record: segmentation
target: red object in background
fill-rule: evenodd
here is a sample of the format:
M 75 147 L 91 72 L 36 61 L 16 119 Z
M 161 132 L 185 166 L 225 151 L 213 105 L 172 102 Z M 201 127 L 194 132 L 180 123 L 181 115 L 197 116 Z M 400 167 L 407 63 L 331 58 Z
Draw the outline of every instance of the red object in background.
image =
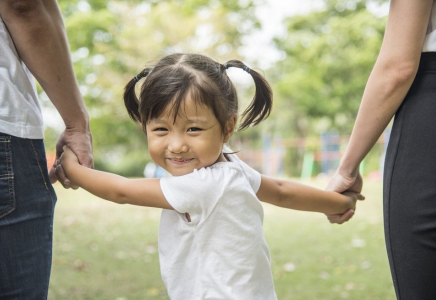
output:
M 56 159 L 56 154 L 54 152 L 50 152 L 46 151 L 46 155 L 47 165 L 48 170 L 50 170 L 54 163 Z

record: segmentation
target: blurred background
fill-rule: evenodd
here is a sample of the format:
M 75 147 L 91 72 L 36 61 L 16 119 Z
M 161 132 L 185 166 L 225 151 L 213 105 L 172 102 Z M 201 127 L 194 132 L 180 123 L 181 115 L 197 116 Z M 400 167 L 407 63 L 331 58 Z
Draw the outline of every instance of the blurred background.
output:
M 259 126 L 235 134 L 229 144 L 250 165 L 266 175 L 292 178 L 320 188 L 325 187 L 347 144 L 365 85 L 380 48 L 389 7 L 386 0 L 183 0 L 115 0 L 59 0 L 67 31 L 76 75 L 90 115 L 96 168 L 131 177 L 142 177 L 150 160 L 143 131 L 128 118 L 122 99 L 124 85 L 145 67 L 158 61 L 162 56 L 177 52 L 193 52 L 207 55 L 222 63 L 230 59 L 240 59 L 252 68 L 262 72 L 273 88 L 274 104 L 271 116 Z M 354 218 L 344 226 L 330 225 L 324 215 L 289 211 L 265 205 L 265 233 L 271 250 L 274 278 L 279 299 L 395 299 L 383 239 L 381 185 L 384 154 L 389 136 L 388 128 L 360 167 L 365 179 L 364 193 L 368 199 L 360 205 Z M 160 277 L 157 252 L 157 234 L 160 211 L 155 209 L 121 206 L 99 200 L 84 191 L 67 191 L 57 184 L 58 202 L 56 210 L 54 257 L 49 299 L 168 299 Z M 43 91 L 39 88 L 43 109 L 47 153 L 50 167 L 53 160 L 56 139 L 63 130 L 63 123 Z M 254 89 L 251 77 L 243 71 L 229 69 L 229 73 L 238 90 L 242 111 L 253 97 Z

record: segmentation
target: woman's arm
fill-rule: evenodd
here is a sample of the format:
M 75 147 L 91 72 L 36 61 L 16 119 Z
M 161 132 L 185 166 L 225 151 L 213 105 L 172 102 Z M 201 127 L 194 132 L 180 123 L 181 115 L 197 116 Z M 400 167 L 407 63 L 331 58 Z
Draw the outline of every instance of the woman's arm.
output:
M 420 57 L 432 7 L 433 0 L 420 0 L 416 1 L 402 0 L 392 0 L 384 38 L 379 55 L 368 81 L 363 96 L 362 101 L 348 146 L 340 163 L 339 172 L 344 178 L 356 178 L 358 171 L 359 165 L 373 146 L 396 112 L 408 91 L 415 77 L 419 65 Z M 341 193 L 345 189 L 341 189 L 333 189 Z
M 327 190 L 342 192 L 347 190 L 361 192 L 362 186 L 362 179 L 358 171 L 360 163 L 374 145 L 403 101 L 415 77 L 419 64 L 420 57 L 431 12 L 433 0 L 425 0 L 412 1 L 404 0 L 392 0 L 384 37 L 379 55 L 369 78 L 363 95 L 361 104 L 348 146 L 340 162 L 339 168 L 327 186 Z M 352 217 L 353 211 L 340 215 L 328 215 L 329 222 L 342 224 Z
M 262 175 L 260 188 L 257 193 L 257 197 L 262 201 L 278 206 L 298 210 L 318 212 L 329 214 L 338 214 L 343 213 L 349 209 L 354 209 L 357 199 L 361 200 L 365 199 L 362 195 L 349 192 L 345 194 L 341 194 L 334 192 L 321 190 L 316 188 L 297 183 L 292 181 L 272 178 Z
M 159 179 L 130 179 L 110 173 L 94 170 L 83 166 L 79 164 L 76 155 L 66 146 L 64 146 L 64 151 L 61 157 L 61 163 L 64 171 L 73 185 L 80 187 L 97 196 L 104 199 L 121 204 L 128 204 L 161 208 L 169 209 L 173 209 L 164 196 L 161 189 Z

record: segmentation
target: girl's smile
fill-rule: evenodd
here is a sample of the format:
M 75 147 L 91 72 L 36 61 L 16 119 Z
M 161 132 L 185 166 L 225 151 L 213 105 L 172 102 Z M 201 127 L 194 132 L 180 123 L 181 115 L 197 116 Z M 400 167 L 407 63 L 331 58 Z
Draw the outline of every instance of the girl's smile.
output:
M 182 165 L 190 162 L 194 160 L 192 158 L 190 159 L 173 158 L 168 158 L 168 160 L 172 163 L 176 165 Z

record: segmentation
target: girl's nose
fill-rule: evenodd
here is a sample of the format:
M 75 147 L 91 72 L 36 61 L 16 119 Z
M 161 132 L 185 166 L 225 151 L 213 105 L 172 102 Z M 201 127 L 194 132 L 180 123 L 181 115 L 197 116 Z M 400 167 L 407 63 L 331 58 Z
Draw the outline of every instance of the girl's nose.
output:
M 181 137 L 173 136 L 170 141 L 168 146 L 168 150 L 173 153 L 183 153 L 188 151 L 188 146 L 185 142 L 185 140 Z

